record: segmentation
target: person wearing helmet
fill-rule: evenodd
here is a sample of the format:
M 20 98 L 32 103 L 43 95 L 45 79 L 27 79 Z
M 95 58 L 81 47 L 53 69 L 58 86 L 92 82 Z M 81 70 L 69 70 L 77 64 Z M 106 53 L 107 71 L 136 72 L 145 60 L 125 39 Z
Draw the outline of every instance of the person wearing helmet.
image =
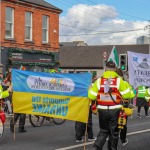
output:
M 95 150 L 102 150 L 103 147 L 108 136 L 110 139 L 110 145 L 109 150 L 117 150 L 119 133 L 118 122 L 118 117 L 120 112 L 122 108 L 121 100 L 121 96 L 124 99 L 129 99 L 133 96 L 130 87 L 125 83 L 123 79 L 119 77 L 119 76 L 116 72 L 116 67 L 114 62 L 110 61 L 109 60 L 106 64 L 105 72 L 103 73 L 102 77 L 97 79 L 94 83 L 92 87 L 89 89 L 88 94 L 89 99 L 94 100 L 92 101 L 97 101 L 97 106 L 99 117 L 99 122 L 100 130 L 96 140 L 93 146 Z

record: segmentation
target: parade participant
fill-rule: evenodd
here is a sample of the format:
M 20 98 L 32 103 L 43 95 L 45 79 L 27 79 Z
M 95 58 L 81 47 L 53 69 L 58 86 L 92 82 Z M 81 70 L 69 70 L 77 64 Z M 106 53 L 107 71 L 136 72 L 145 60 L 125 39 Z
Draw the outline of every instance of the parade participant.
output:
M 122 108 L 120 94 L 122 98 L 127 99 L 131 98 L 131 92 L 130 87 L 128 87 L 126 83 L 119 76 L 115 71 L 117 70 L 114 62 L 110 61 L 106 63 L 106 66 L 105 71 L 102 76 L 102 77 L 96 80 L 93 85 L 89 90 L 88 93 L 88 97 L 92 100 L 96 100 L 98 105 L 97 105 L 99 116 L 99 118 L 100 130 L 96 140 L 93 146 L 95 150 L 102 150 L 103 146 L 106 142 L 106 138 L 109 137 L 110 139 L 110 146 L 111 144 L 110 150 L 117 150 L 118 140 L 119 129 L 118 128 L 118 117 L 120 112 Z
M 3 88 L 4 85 L 3 80 L 3 75 L 1 70 L 0 73 L 0 99 L 4 98 L 9 97 L 10 93 L 11 91 L 12 93 L 12 85 L 7 86 L 6 88 Z
M 141 111 L 141 107 L 143 106 L 145 110 L 145 116 L 148 117 L 149 117 L 148 110 L 149 108 L 147 100 L 145 98 L 146 92 L 146 88 L 147 90 L 146 86 L 139 86 L 137 90 L 137 94 L 136 105 L 138 107 L 137 112 L 137 118 L 141 118 L 140 111 Z
M 18 131 L 21 132 L 27 132 L 24 127 L 25 126 L 26 114 L 20 113 L 14 113 L 14 115 L 12 119 L 10 121 L 10 131 L 13 132 L 14 132 L 14 127 L 19 117 L 19 127 Z M 20 70 L 25 70 L 25 67 L 21 65 Z M 10 75 L 11 77 L 11 71 L 9 68 Z
M 14 119 L 13 117 L 10 121 L 10 131 L 13 132 L 14 132 L 14 126 L 16 123 L 19 117 L 19 127 L 18 131 L 21 132 L 27 132 L 24 127 L 25 125 L 26 114 L 18 113 L 14 113 Z
M 12 92 L 12 86 L 11 85 L 6 89 L 3 91 L 3 88 L 1 84 L 0 85 L 0 99 L 8 97 L 10 92 Z
M 13 115 L 12 112 L 11 102 L 13 101 L 11 101 L 12 97 L 12 92 L 10 92 L 8 97 L 4 98 L 4 100 L 7 106 L 8 110 L 8 113 L 11 117 Z M 3 86 L 3 90 L 7 90 L 11 84 L 12 83 L 8 80 L 6 80 L 4 85 Z
M 150 88 L 147 88 L 145 94 L 145 98 L 148 103 L 148 106 L 149 110 L 148 111 L 150 110 L 150 106 L 149 108 L 150 104 Z M 150 112 L 147 113 L 149 114 Z
M 123 129 L 120 130 L 120 137 L 122 145 L 123 146 L 127 145 L 128 143 L 128 139 L 126 138 L 127 134 L 127 122 L 128 116 L 126 116 L 126 123 L 123 128 Z M 116 72 L 117 72 L 117 73 L 126 83 L 128 87 L 130 87 L 131 91 L 132 90 L 132 86 L 129 85 L 129 83 L 125 81 L 124 77 L 123 72 L 119 67 Z M 124 108 L 128 108 L 129 106 L 129 101 L 131 101 L 132 97 L 128 102 L 128 100 L 124 100 L 123 103 Z M 134 93 L 130 93 L 132 94 L 132 96 L 133 98 L 135 94 Z
M 55 69 L 49 69 L 49 71 L 47 72 L 52 73 L 62 73 L 62 69 L 57 67 L 53 68 Z
M 86 127 L 86 123 L 76 121 L 75 124 L 76 138 L 76 140 L 77 144 L 79 142 L 83 142 L 82 136 L 85 136 Z M 92 113 L 91 108 L 90 106 L 88 121 L 87 129 L 88 141 L 95 141 L 96 139 L 97 138 L 93 137 L 93 128 L 92 117 Z
M 5 121 L 6 118 L 4 113 L 2 109 L 1 110 L 2 106 L 2 102 L 1 102 L 3 99 L 4 98 L 9 97 L 10 92 L 12 92 L 12 85 L 11 85 L 6 89 L 4 91 L 2 84 L 0 83 L 0 107 L 1 117 L 0 115 L 2 122 L 6 122 Z

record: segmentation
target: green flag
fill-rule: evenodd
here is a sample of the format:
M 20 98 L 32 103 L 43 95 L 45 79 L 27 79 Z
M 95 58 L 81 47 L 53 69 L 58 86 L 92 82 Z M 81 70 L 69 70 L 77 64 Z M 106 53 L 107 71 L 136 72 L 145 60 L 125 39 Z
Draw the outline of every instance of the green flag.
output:
M 112 49 L 112 50 L 108 59 L 108 61 L 113 61 L 116 65 L 117 68 L 119 65 L 119 59 L 117 51 L 114 45 Z

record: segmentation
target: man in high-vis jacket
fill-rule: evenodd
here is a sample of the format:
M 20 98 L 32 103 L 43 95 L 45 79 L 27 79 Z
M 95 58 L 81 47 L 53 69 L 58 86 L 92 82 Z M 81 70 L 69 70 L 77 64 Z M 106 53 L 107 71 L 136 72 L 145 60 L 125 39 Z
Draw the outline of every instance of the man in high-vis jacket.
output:
M 118 126 L 118 118 L 120 111 L 122 107 L 121 102 L 121 97 L 124 99 L 129 99 L 135 96 L 134 95 L 134 94 L 127 83 L 121 78 L 119 76 L 116 72 L 115 73 L 116 69 L 115 63 L 111 61 L 110 61 L 106 63 L 106 67 L 105 71 L 102 76 L 102 77 L 96 80 L 93 85 L 89 90 L 88 92 L 88 96 L 91 100 L 95 100 L 97 101 L 97 105 L 99 116 L 100 131 L 95 142 L 93 146 L 95 150 L 102 150 L 103 146 L 105 143 L 107 137 L 109 136 L 111 145 L 110 150 L 117 150 L 118 140 L 119 131 Z
M 137 118 L 141 118 L 140 111 L 141 111 L 141 107 L 144 107 L 145 111 L 146 118 L 147 117 L 149 117 L 148 110 L 149 108 L 148 103 L 145 96 L 146 94 L 147 87 L 143 85 L 139 86 L 138 85 L 137 92 L 136 106 L 138 107 L 137 112 Z

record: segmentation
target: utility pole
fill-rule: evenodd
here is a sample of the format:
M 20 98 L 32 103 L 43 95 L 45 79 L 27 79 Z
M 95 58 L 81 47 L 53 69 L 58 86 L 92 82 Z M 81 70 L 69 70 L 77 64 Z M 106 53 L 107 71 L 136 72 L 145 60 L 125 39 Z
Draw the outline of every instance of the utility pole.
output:
M 150 21 L 149 19 L 149 24 L 144 27 L 144 30 L 147 32 L 149 44 L 149 55 L 150 53 Z

